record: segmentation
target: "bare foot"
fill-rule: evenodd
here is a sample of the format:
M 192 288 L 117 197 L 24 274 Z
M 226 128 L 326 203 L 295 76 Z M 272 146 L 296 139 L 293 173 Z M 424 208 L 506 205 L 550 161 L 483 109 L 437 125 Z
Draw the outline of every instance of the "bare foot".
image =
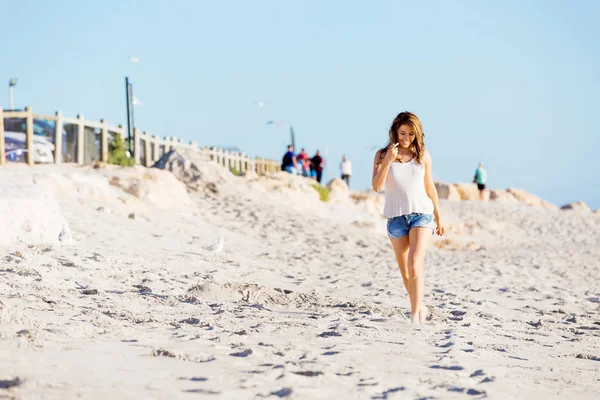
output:
M 412 314 L 411 318 L 411 322 L 414 324 L 419 324 L 419 312 L 415 312 L 417 313 Z
M 425 323 L 429 314 L 429 311 L 427 307 L 426 306 L 422 306 L 419 311 L 418 316 L 419 314 L 419 322 L 421 323 Z

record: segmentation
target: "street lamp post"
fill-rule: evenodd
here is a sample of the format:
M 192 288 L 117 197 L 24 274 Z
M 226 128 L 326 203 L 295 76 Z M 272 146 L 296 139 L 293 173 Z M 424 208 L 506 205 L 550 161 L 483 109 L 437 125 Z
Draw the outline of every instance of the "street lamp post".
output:
M 9 89 L 10 105 L 10 109 L 13 110 L 14 110 L 14 88 L 17 84 L 18 83 L 18 79 L 16 78 L 11 78 L 9 82 Z
M 295 137 L 294 130 L 292 126 L 290 126 L 291 143 L 294 148 L 295 151 L 297 151 L 296 147 L 295 146 Z
M 134 149 L 132 145 L 132 139 L 134 127 L 133 102 L 133 92 L 132 85 L 129 81 L 129 77 L 125 77 L 126 94 L 127 114 L 127 120 L 128 142 L 128 146 L 129 150 L 132 155 L 138 149 Z

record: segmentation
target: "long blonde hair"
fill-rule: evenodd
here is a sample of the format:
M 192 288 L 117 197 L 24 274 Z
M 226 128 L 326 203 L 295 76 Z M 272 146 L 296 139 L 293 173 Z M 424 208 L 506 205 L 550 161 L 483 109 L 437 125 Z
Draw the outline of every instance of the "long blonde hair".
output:
M 415 161 L 420 164 L 422 163 L 422 159 L 425 153 L 424 134 L 421 122 L 417 116 L 413 113 L 406 111 L 398 114 L 392 123 L 389 132 L 388 144 L 380 149 L 380 159 L 378 163 L 382 161 L 387 151 L 390 144 L 398 142 L 397 135 L 398 137 L 398 131 L 401 125 L 406 125 L 410 127 L 415 136 L 415 138 L 410 149 L 413 152 Z

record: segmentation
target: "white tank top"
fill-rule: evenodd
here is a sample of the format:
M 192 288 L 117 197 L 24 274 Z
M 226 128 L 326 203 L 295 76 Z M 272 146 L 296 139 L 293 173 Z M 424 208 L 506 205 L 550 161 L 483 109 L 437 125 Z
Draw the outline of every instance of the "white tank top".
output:
M 426 193 L 424 180 L 425 172 L 424 165 L 418 163 L 414 159 L 406 163 L 394 162 L 390 165 L 385 183 L 385 204 L 383 214 L 384 217 L 389 218 L 414 213 L 433 214 L 433 203 Z

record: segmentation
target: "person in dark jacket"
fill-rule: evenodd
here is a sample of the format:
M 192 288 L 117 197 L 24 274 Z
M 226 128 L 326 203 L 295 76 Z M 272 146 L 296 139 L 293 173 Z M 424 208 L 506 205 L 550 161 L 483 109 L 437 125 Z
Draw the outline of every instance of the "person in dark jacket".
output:
M 321 183 L 322 176 L 322 172 L 324 167 L 324 161 L 320 154 L 320 150 L 316 150 L 316 154 L 311 160 L 312 168 L 316 173 L 316 178 L 317 182 Z
M 297 173 L 297 162 L 293 146 L 289 145 L 287 151 L 283 157 L 281 166 L 282 170 L 294 175 Z

